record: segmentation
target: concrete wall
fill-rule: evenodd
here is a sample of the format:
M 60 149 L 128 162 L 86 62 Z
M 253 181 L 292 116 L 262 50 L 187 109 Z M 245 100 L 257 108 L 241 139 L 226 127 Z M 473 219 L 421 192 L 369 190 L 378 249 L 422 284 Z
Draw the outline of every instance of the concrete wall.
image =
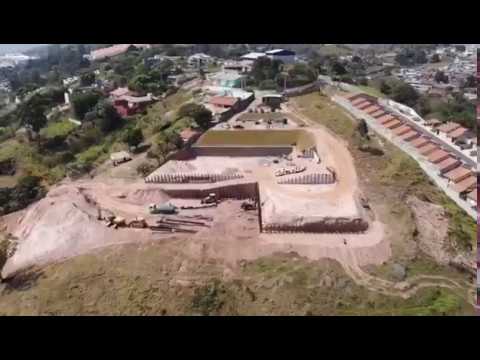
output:
M 299 233 L 303 232 L 306 233 L 354 233 L 363 232 L 367 230 L 369 226 L 368 222 L 360 218 L 356 218 L 352 219 L 348 218 L 327 218 L 313 222 L 293 224 L 283 224 L 273 223 L 263 224 L 264 232 L 271 233 L 279 233 L 286 232 Z
M 321 85 L 320 82 L 316 81 L 315 82 L 302 86 L 294 88 L 288 89 L 282 92 L 283 97 L 284 96 L 291 97 L 299 96 L 313 92 L 314 92 L 319 90 Z
M 256 183 L 245 183 L 241 184 L 236 184 L 221 186 L 214 186 L 202 189 L 195 188 L 185 189 L 161 189 L 172 198 L 193 199 L 200 199 L 205 197 L 211 193 L 215 193 L 219 199 L 256 199 Z
M 218 146 L 195 146 L 193 149 L 197 156 L 234 156 L 245 157 L 250 156 L 254 157 L 265 156 L 278 156 L 287 155 L 292 152 L 292 146 L 283 146 L 261 147 L 263 146 L 256 147 L 252 147 Z

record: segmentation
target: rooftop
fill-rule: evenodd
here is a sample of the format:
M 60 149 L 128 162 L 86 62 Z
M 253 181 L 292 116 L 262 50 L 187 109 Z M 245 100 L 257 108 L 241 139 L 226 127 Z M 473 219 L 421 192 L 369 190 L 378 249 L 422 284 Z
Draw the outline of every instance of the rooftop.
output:
M 460 127 L 452 131 L 447 134 L 447 137 L 452 138 L 456 138 L 460 137 L 464 135 L 468 132 L 468 129 L 467 129 L 463 127 Z
M 416 139 L 411 142 L 411 146 L 412 145 L 417 148 L 419 148 L 429 143 L 430 141 L 431 140 L 427 138 L 422 136 L 422 137 Z
M 418 131 L 410 130 L 412 131 L 408 131 L 408 132 L 401 135 L 400 138 L 401 139 L 405 141 L 409 141 L 412 140 L 416 137 L 420 136 L 420 133 L 416 132 Z
M 399 120 L 394 118 L 394 119 L 385 123 L 383 123 L 384 126 L 389 129 L 393 129 L 401 125 L 403 123 Z
M 384 124 L 389 122 L 395 119 L 395 117 L 388 113 L 376 119 L 382 124 Z
M 409 126 L 407 125 L 403 125 L 397 128 L 392 131 L 393 133 L 394 134 L 398 136 L 405 134 L 411 131 L 413 129 Z
M 129 87 L 124 87 L 122 88 L 118 88 L 110 92 L 110 95 L 117 97 L 123 96 L 125 95 L 132 94 L 132 92 L 127 88 Z
M 456 164 L 456 163 L 460 164 L 460 161 L 457 159 L 451 156 L 449 156 L 449 157 L 440 162 L 436 164 L 440 171 L 448 168 L 454 164 Z
M 435 163 L 438 162 L 439 162 L 445 159 L 449 156 L 449 153 L 442 149 L 440 149 L 433 152 L 428 156 L 428 160 Z
M 465 179 L 455 184 L 452 188 L 455 191 L 459 193 L 463 193 L 464 192 L 472 189 L 476 186 L 477 180 L 475 176 L 470 176 Z
M 470 174 L 471 174 L 471 170 L 468 169 L 463 166 L 460 166 L 451 171 L 447 172 L 445 175 L 448 179 L 454 181 L 452 182 L 456 182 L 464 178 Z
M 460 124 L 452 122 L 448 122 L 438 127 L 438 130 L 445 133 L 448 133 L 452 131 L 457 129 L 457 128 L 461 127 Z
M 210 103 L 214 105 L 221 106 L 233 106 L 237 103 L 238 99 L 234 97 L 220 96 L 215 96 L 210 99 L 209 102 Z

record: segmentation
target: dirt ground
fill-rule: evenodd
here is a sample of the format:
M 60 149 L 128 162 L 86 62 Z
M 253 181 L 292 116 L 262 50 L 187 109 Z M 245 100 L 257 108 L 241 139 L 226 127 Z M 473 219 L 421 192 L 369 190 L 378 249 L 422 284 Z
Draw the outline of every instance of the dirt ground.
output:
M 409 206 L 403 187 L 380 182 L 383 162 L 371 155 L 360 152 L 352 144 L 333 135 L 316 121 L 299 113 L 294 113 L 316 131 L 331 134 L 323 137 L 325 148 L 335 147 L 333 162 L 342 166 L 338 191 L 353 194 L 360 191 L 367 196 L 374 211 L 376 220 L 365 235 L 317 234 L 259 234 L 256 213 L 241 211 L 239 201 L 226 201 L 208 212 L 213 219 L 208 228 L 203 228 L 194 234 L 153 234 L 146 230 L 124 229 L 112 230 L 96 220 L 98 206 L 107 208 L 127 218 L 141 215 L 154 222 L 157 217 L 149 217 L 145 207 L 146 203 L 170 200 L 163 192 L 134 178 L 135 160 L 114 169 L 107 166 L 92 179 L 63 184 L 57 187 L 42 200 L 23 211 L 3 218 L 0 227 L 20 238 L 15 254 L 8 260 L 2 274 L 8 275 L 24 269 L 9 281 L 0 285 L 0 314 L 194 314 L 245 315 L 249 314 L 302 315 L 413 315 L 472 314 L 474 294 L 473 279 L 458 270 L 438 263 L 452 249 L 427 237 L 444 234 L 445 218 L 425 224 L 428 211 L 441 212 L 414 201 Z M 406 267 L 405 278 L 392 280 L 388 272 L 392 265 L 398 263 Z M 340 121 L 335 122 L 334 115 L 331 123 L 339 129 L 349 129 Z M 425 232 L 419 231 L 415 216 L 425 227 Z

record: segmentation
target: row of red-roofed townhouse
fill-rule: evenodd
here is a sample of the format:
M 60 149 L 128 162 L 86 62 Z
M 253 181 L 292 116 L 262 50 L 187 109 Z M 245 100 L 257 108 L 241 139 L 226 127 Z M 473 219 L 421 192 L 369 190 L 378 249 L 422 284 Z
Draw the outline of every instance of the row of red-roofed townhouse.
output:
M 345 97 L 354 107 L 373 118 L 380 124 L 391 131 L 393 135 L 408 143 L 437 167 L 441 176 L 448 180 L 449 187 L 458 193 L 460 197 L 469 202 L 473 207 L 477 208 L 477 177 L 472 169 L 467 168 L 455 155 L 442 148 L 441 145 L 432 138 L 424 135 L 408 124 L 398 116 L 391 113 L 378 103 L 377 99 L 366 94 L 350 94 Z M 441 121 L 435 120 L 429 123 L 438 133 L 441 132 L 453 140 L 465 134 L 467 130 L 456 123 L 451 122 L 441 125 Z

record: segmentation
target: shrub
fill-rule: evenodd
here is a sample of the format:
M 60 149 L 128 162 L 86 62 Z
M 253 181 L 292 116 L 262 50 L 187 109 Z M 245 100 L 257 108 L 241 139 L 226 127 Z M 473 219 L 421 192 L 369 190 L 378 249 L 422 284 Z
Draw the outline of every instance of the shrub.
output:
M 277 85 L 274 80 L 264 80 L 259 83 L 259 88 L 262 90 L 273 90 L 277 88 Z
M 147 162 L 144 162 L 139 165 L 138 166 L 136 170 L 138 174 L 139 174 L 143 177 L 145 177 L 147 176 L 154 171 L 156 167 L 153 165 Z

